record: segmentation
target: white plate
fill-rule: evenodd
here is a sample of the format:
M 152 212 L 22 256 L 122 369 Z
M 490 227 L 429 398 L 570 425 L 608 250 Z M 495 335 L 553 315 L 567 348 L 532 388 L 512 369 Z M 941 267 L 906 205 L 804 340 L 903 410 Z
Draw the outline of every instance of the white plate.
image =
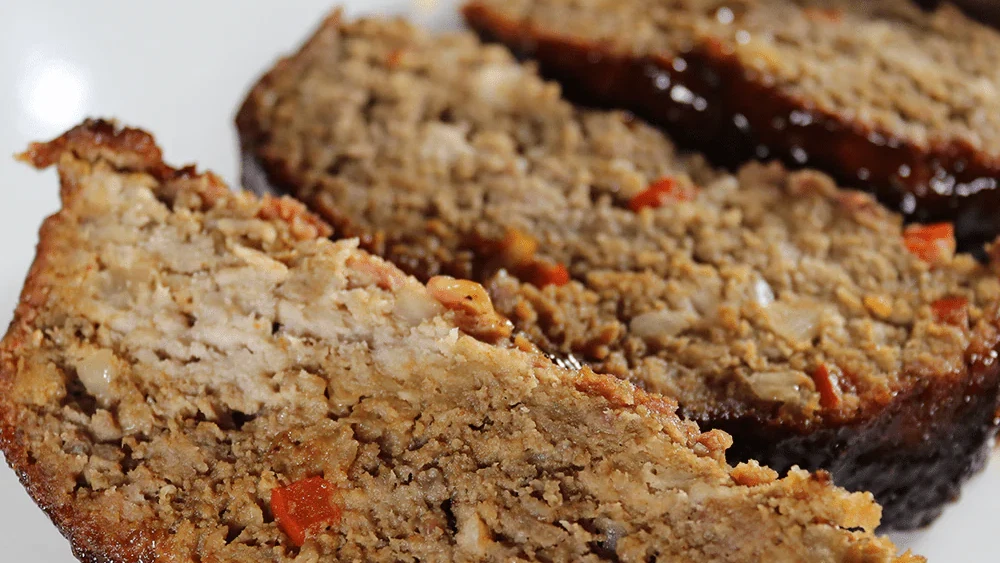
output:
M 281 54 L 292 50 L 312 29 L 331 5 L 328 1 L 312 0 L 289 3 L 237 0 L 150 2 L 3 0 L 0 10 L 0 173 L 4 204 L 0 205 L 0 240 L 5 241 L 0 257 L 0 321 L 6 327 L 33 254 L 40 221 L 57 208 L 57 186 L 54 172 L 38 173 L 6 157 L 25 148 L 30 141 L 51 138 L 87 116 L 115 117 L 153 132 L 171 164 L 195 163 L 214 170 L 232 184 L 239 180 L 237 150 L 232 116 L 251 82 Z M 1000 464 L 996 461 L 968 486 L 960 502 L 950 507 L 932 529 L 896 536 L 901 544 L 938 561 L 999 561 L 994 539 L 996 501 L 1000 499 Z M 5 464 L 0 470 L 0 561 L 50 563 L 74 561 L 68 545 L 24 491 Z M 451 0 L 350 0 L 343 2 L 349 13 L 406 13 L 417 22 L 436 28 L 452 28 L 460 25 Z

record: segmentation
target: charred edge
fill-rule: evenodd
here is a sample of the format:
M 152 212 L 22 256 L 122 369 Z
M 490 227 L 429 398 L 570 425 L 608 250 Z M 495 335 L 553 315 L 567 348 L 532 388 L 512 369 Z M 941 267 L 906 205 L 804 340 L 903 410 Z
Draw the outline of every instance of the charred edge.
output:
M 957 498 L 963 482 L 984 467 L 997 427 L 995 421 L 1000 373 L 996 364 L 974 362 L 968 378 L 960 385 L 927 385 L 924 389 L 898 399 L 879 415 L 852 425 L 830 426 L 805 434 L 791 429 L 768 427 L 755 420 L 702 420 L 704 428 L 718 428 L 733 434 L 734 446 L 726 453 L 730 464 L 754 459 L 784 473 L 794 464 L 808 470 L 827 469 L 837 484 L 850 490 L 870 491 L 884 508 L 882 526 L 888 529 L 906 530 L 926 526 L 939 515 L 946 503 Z
M 155 560 L 155 545 L 165 537 L 165 531 L 152 521 L 137 522 L 131 529 L 109 528 L 100 514 L 88 513 L 62 496 L 63 483 L 60 477 L 44 466 L 30 452 L 25 436 L 19 431 L 23 407 L 14 403 L 9 391 L 17 374 L 17 351 L 28 341 L 38 309 L 44 305 L 51 281 L 45 274 L 54 255 L 59 252 L 56 229 L 61 227 L 67 216 L 60 212 L 45 220 L 41 228 L 36 256 L 28 273 L 14 317 L 0 346 L 0 446 L 9 464 L 30 496 L 69 542 L 73 553 L 81 561 L 99 563 L 123 563 Z M 171 179 L 197 176 L 192 167 L 177 170 L 162 163 L 160 150 L 151 135 L 139 129 L 122 128 L 110 121 L 89 119 L 50 142 L 33 144 L 17 158 L 40 169 L 59 163 L 63 155 L 70 154 L 78 159 L 91 162 L 104 161 L 120 171 L 145 172 L 162 181 Z M 64 196 L 69 184 L 63 179 Z
M 128 538 L 101 528 L 91 515 L 80 513 L 78 509 L 57 495 L 63 486 L 57 477 L 46 471 L 28 448 L 19 417 L 21 407 L 13 402 L 10 391 L 17 373 L 17 351 L 30 337 L 32 319 L 44 301 L 46 280 L 43 274 L 55 249 L 51 231 L 61 219 L 56 215 L 43 223 L 36 257 L 27 276 L 15 315 L 0 346 L 0 448 L 4 452 L 7 462 L 33 501 L 39 506 L 69 543 L 75 556 L 82 561 L 108 563 L 152 560 L 152 546 L 160 535 L 160 531 L 142 527 Z
M 450 259 L 428 253 L 412 251 L 422 247 L 421 241 L 437 236 L 428 232 L 411 233 L 390 238 L 385 231 L 361 228 L 345 214 L 327 204 L 310 188 L 304 186 L 301 176 L 287 162 L 265 156 L 261 148 L 266 141 L 256 132 L 257 127 L 248 114 L 253 111 L 253 105 L 247 102 L 238 121 L 241 132 L 241 178 L 243 186 L 258 195 L 275 194 L 288 194 L 308 202 L 311 210 L 332 226 L 334 240 L 357 237 L 362 249 L 391 261 L 405 273 L 415 277 L 424 283 L 436 275 L 447 275 L 463 279 L 488 280 L 499 270 L 505 268 L 516 274 L 517 269 L 501 260 L 502 240 L 485 237 L 474 231 L 451 233 L 461 242 Z
M 146 527 L 149 523 L 144 521 L 139 528 L 130 532 L 110 532 L 95 521 L 93 515 L 82 513 L 71 504 L 59 501 L 54 493 L 60 486 L 56 479 L 46 473 L 28 451 L 23 439 L 12 424 L 12 420 L 8 411 L 0 422 L 0 445 L 5 452 L 7 461 L 30 496 L 49 518 L 61 535 L 68 540 L 70 549 L 76 558 L 87 563 L 128 563 L 138 561 L 153 561 L 155 544 L 164 537 L 162 530 Z M 10 377 L 12 366 L 8 364 L 2 367 L 3 378 Z M 9 403 L 0 408 L 9 409 Z
M 140 129 L 120 126 L 115 122 L 101 119 L 89 119 L 51 141 L 32 143 L 26 151 L 15 157 L 40 169 L 58 164 L 64 155 L 69 155 L 80 161 L 106 164 L 119 173 L 140 173 L 149 175 L 161 184 L 153 193 L 163 204 L 172 205 L 175 194 L 171 182 L 181 180 L 203 180 L 205 184 L 198 189 L 205 205 L 210 206 L 218 199 L 229 192 L 228 187 L 211 171 L 200 173 L 193 165 L 177 169 L 168 165 L 162 159 L 162 151 L 151 134 Z M 79 187 L 60 170 L 60 192 L 64 206 Z
M 33 142 L 25 152 L 17 155 L 18 159 L 29 163 L 39 169 L 46 168 L 58 162 L 62 154 L 69 152 L 75 154 L 79 158 L 92 161 L 111 156 L 113 163 L 122 168 L 151 173 L 161 179 L 173 177 L 177 174 L 191 175 L 191 170 L 177 171 L 163 163 L 161 151 L 152 135 L 140 129 L 121 127 L 115 122 L 102 119 L 89 119 L 49 142 Z
M 874 192 L 884 204 L 904 214 L 910 220 L 922 222 L 954 220 L 962 249 L 976 249 L 1000 233 L 1000 163 L 961 141 L 922 148 L 834 114 L 810 108 L 808 104 L 764 83 L 763 78 L 744 68 L 733 53 L 727 53 L 721 44 L 709 42 L 676 58 L 685 64 L 674 64 L 674 56 L 636 56 L 611 53 L 604 45 L 585 43 L 538 29 L 527 23 L 511 21 L 485 7 L 472 3 L 463 10 L 468 23 L 485 39 L 505 44 L 521 57 L 537 58 L 544 75 L 563 83 L 568 97 L 587 105 L 628 108 L 665 129 L 684 146 L 705 152 L 715 163 L 732 168 L 751 159 L 780 158 L 793 168 L 816 167 L 831 173 L 840 183 Z

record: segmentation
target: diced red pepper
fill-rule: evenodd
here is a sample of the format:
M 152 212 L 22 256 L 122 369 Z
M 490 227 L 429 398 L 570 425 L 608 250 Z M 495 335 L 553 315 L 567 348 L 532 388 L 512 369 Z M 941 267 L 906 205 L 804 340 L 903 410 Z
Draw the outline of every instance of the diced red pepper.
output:
M 562 286 L 568 284 L 571 279 L 570 274 L 565 266 L 561 264 L 553 264 L 542 262 L 536 262 L 526 268 L 522 278 L 526 281 L 538 287 L 544 287 L 549 285 Z
M 842 391 L 840 385 L 838 374 L 834 371 L 830 370 L 828 366 L 824 364 L 820 364 L 813 372 L 813 380 L 820 397 L 820 406 L 826 409 L 836 409 L 842 404 Z
M 949 297 L 936 300 L 930 305 L 936 321 L 959 326 L 968 326 L 968 299 L 961 297 Z
M 312 533 L 326 525 L 336 524 L 341 518 L 341 508 L 334 503 L 335 486 L 320 477 L 311 477 L 294 482 L 286 486 L 273 489 L 271 495 L 271 509 L 279 526 L 289 537 L 296 546 L 304 545 L 307 533 Z
M 955 254 L 956 244 L 953 225 L 949 223 L 938 223 L 925 225 L 914 224 L 907 227 L 904 232 L 904 242 L 908 250 L 923 261 L 934 264 L 950 258 Z
M 505 233 L 504 239 L 500 243 L 500 252 L 507 263 L 516 266 L 526 264 L 531 262 L 538 250 L 539 244 L 536 238 L 520 230 L 512 228 L 508 228 Z
M 389 52 L 386 58 L 386 64 L 390 69 L 398 66 L 402 59 L 404 52 L 402 49 L 394 49 Z
M 632 198 L 628 205 L 629 209 L 637 213 L 645 208 L 657 208 L 671 202 L 689 201 L 693 199 L 695 194 L 693 190 L 681 188 L 673 178 L 665 177 L 654 182 L 647 188 Z

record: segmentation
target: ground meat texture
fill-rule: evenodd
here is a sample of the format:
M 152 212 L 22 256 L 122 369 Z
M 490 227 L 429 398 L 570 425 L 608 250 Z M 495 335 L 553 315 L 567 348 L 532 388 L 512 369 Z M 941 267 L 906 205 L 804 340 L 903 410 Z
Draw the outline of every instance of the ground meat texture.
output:
M 701 158 L 679 153 L 663 134 L 626 113 L 578 109 L 561 98 L 559 88 L 497 46 L 483 45 L 468 33 L 433 37 L 400 22 L 342 22 L 332 17 L 298 53 L 280 62 L 251 92 L 237 119 L 245 148 L 276 186 L 293 192 L 334 225 L 338 236 L 358 236 L 363 245 L 424 280 L 440 274 L 483 282 L 496 306 L 527 339 L 560 361 L 582 360 L 593 368 L 676 398 L 685 416 L 741 436 L 731 461 L 755 459 L 786 469 L 795 464 L 832 470 L 838 483 L 873 492 L 887 506 L 886 524 L 909 528 L 931 520 L 968 474 L 979 468 L 991 434 L 997 399 L 998 276 L 966 256 L 955 256 L 949 228 L 903 228 L 901 219 L 866 194 L 838 189 L 829 177 L 814 171 L 791 172 L 778 165 L 751 164 L 732 175 L 707 167 Z M 965 299 L 953 316 L 965 322 L 948 322 L 933 311 L 942 299 Z
M 558 368 L 524 339 L 511 339 L 482 288 L 471 282 L 438 278 L 430 289 L 349 241 L 328 241 L 329 228 L 293 201 L 231 193 L 214 175 L 166 167 L 151 136 L 92 120 L 50 143 L 34 145 L 23 157 L 38 166 L 59 165 L 63 208 L 43 223 L 38 251 L 12 324 L 0 347 L 0 446 L 30 492 L 69 538 L 83 561 L 557 561 L 921 561 L 873 534 L 881 512 L 870 495 L 835 488 L 825 473 L 790 472 L 784 477 L 755 463 L 729 466 L 723 456 L 732 439 L 719 429 L 705 432 L 676 415 L 676 403 L 607 375 Z
M 1000 234 L 1000 120 L 999 32 L 973 20 L 946 2 L 926 12 L 909 0 L 875 2 L 795 0 L 721 2 L 698 0 L 659 2 L 655 0 L 514 0 L 476 0 L 466 4 L 465 17 L 483 36 L 501 41 L 526 56 L 538 59 L 546 73 L 562 82 L 573 97 L 589 103 L 628 108 L 668 128 L 678 138 L 730 166 L 753 159 L 781 158 L 794 167 L 809 166 L 825 170 L 846 184 L 873 190 L 886 204 L 919 222 L 955 220 L 963 248 L 975 248 Z

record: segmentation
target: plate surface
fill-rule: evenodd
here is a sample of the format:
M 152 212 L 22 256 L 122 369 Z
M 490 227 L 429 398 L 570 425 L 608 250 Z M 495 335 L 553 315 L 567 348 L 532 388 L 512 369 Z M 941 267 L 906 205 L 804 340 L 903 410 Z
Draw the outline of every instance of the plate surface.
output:
M 5 203 L 0 206 L 0 240 L 6 241 L 0 256 L 0 323 L 6 327 L 34 252 L 38 228 L 43 218 L 58 208 L 55 172 L 38 173 L 7 157 L 24 149 L 30 141 L 51 138 L 88 116 L 114 117 L 153 132 L 163 149 L 167 161 L 175 165 L 197 162 L 200 167 L 214 170 L 233 185 L 238 181 L 238 151 L 232 116 L 250 84 L 280 55 L 296 48 L 332 5 L 330 1 L 304 0 L 283 4 L 261 0 L 174 1 L 149 3 L 100 0 L 65 2 L 34 0 L 30 2 L 3 1 L 0 19 L 0 183 Z M 924 531 L 894 536 L 902 544 L 937 561 L 1000 561 L 994 541 L 996 504 L 1000 497 L 1000 462 L 995 454 L 991 465 L 965 488 L 961 501 L 949 507 L 939 522 Z M 0 562 L 69 563 L 74 561 L 68 544 L 23 490 L 12 471 L 4 463 L 0 469 Z M 460 26 L 453 0 L 343 0 L 348 15 L 401 13 L 434 30 Z

